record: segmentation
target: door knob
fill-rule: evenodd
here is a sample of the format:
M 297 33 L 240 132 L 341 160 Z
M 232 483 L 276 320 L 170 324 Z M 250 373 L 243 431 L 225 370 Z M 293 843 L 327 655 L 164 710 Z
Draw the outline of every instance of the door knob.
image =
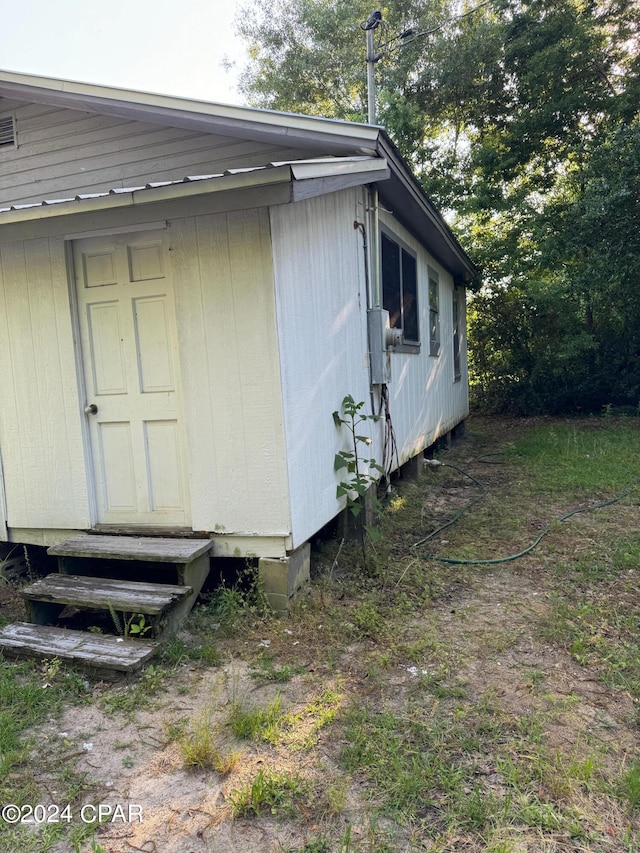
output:
M 92 403 L 92 404 L 87 405 L 84 410 L 85 413 L 94 415 L 98 413 L 98 408 L 96 404 Z

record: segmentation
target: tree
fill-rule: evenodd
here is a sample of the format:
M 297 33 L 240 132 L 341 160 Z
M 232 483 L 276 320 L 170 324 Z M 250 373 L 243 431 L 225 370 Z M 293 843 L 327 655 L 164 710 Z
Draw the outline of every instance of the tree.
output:
M 490 0 L 473 8 L 446 0 L 390 0 L 382 9 L 385 26 L 377 34 L 384 57 L 377 65 L 379 116 L 433 199 L 443 209 L 484 273 L 485 286 L 472 305 L 471 343 L 475 385 L 493 408 L 549 411 L 596 408 L 606 402 L 636 402 L 640 394 L 636 327 L 640 329 L 637 176 L 638 106 L 640 102 L 640 7 L 632 0 Z M 243 89 L 257 105 L 359 120 L 365 120 L 365 46 L 360 24 L 373 9 L 360 0 L 291 0 L 287 3 L 258 0 L 240 24 L 240 33 L 250 42 L 253 60 L 244 77 Z M 396 36 L 409 25 L 419 34 L 400 40 Z

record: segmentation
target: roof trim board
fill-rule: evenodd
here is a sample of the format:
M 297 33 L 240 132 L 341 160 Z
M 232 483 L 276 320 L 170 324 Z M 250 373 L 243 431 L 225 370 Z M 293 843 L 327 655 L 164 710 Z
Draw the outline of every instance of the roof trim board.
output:
M 301 163 L 281 163 L 249 170 L 240 170 L 222 175 L 188 177 L 181 181 L 152 183 L 142 187 L 114 189 L 106 193 L 80 195 L 72 199 L 46 200 L 37 204 L 17 205 L 7 209 L 0 209 L 0 225 L 102 210 L 109 208 L 158 203 L 181 198 L 200 196 L 221 192 L 290 183 L 292 188 L 289 200 L 294 201 L 333 191 L 326 188 L 326 181 L 331 180 L 336 189 L 359 185 L 374 180 L 386 180 L 389 176 L 389 169 L 385 160 L 378 158 L 349 158 L 346 163 L 339 160 L 312 161 Z
M 0 70 L 0 96 L 121 117 L 279 145 L 286 141 L 288 145 L 316 149 L 320 147 L 329 155 L 340 155 L 343 160 L 361 156 L 374 160 L 378 158 L 385 165 L 377 170 L 371 164 L 369 173 L 363 168 L 349 172 L 348 183 L 341 183 L 337 174 L 323 171 L 322 160 L 315 160 L 316 186 L 312 187 L 310 176 L 293 172 L 291 163 L 286 178 L 296 189 L 290 200 L 307 197 L 360 183 L 376 183 L 383 202 L 432 252 L 460 281 L 469 281 L 477 275 L 477 269 L 426 194 L 386 132 L 379 126 L 246 107 L 217 104 L 195 100 L 35 76 Z M 181 182 L 167 187 L 135 188 L 128 202 L 118 192 L 118 200 L 107 203 L 94 196 L 94 208 L 139 204 L 218 191 L 224 187 L 218 183 L 187 190 Z M 64 213 L 80 212 L 80 205 L 89 204 L 83 198 L 64 203 L 73 206 Z M 20 214 L 16 209 L 10 218 L 0 211 L 0 223 L 20 221 Z M 249 171 L 249 184 L 254 187 L 260 185 L 256 176 L 261 170 Z M 62 215 L 60 209 L 56 212 L 42 212 L 33 218 Z M 230 176 L 226 175 L 212 179 L 218 182 Z
M 340 151 L 359 149 L 363 153 L 374 153 L 380 127 L 332 119 L 238 106 L 226 105 L 175 97 L 15 73 L 0 70 L 0 96 L 93 112 L 98 112 L 135 120 L 158 121 L 179 127 L 229 136 L 241 135 L 248 139 L 280 144 L 284 136 L 291 143 L 307 144 L 321 140 L 333 150 Z

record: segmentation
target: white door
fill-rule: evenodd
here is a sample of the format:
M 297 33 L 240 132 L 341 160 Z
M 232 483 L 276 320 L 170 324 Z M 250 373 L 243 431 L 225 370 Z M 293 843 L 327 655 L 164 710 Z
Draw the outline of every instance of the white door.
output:
M 183 428 L 181 421 L 179 370 L 174 300 L 165 232 L 146 232 L 142 234 L 93 238 L 74 242 L 74 259 L 88 423 L 98 524 L 172 526 L 190 525 Z

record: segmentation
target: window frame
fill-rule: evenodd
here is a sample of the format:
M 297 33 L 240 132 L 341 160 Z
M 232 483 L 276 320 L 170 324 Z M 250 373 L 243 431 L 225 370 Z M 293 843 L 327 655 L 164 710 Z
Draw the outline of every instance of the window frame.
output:
M 462 347 L 462 339 L 461 332 L 462 324 L 461 320 L 463 300 L 460 298 L 465 294 L 463 289 L 454 284 L 452 295 L 453 333 L 453 352 L 454 382 L 459 382 L 462 377 L 461 361 Z
M 388 228 L 380 226 L 380 270 L 382 305 L 385 310 L 389 310 L 389 300 L 385 300 L 385 290 L 383 252 L 383 241 L 386 240 L 395 245 L 398 251 L 397 282 L 399 297 L 400 324 L 393 321 L 390 310 L 390 320 L 392 328 L 401 328 L 404 334 L 406 326 L 405 315 L 405 296 L 404 277 L 406 270 L 404 256 L 410 258 L 414 268 L 414 275 L 415 325 L 417 338 L 405 339 L 402 344 L 396 346 L 392 349 L 397 352 L 419 353 L 421 348 L 420 333 L 420 312 L 418 258 L 417 253 L 411 248 L 396 234 Z
M 434 357 L 439 357 L 441 352 L 441 339 L 440 294 L 440 277 L 438 271 L 433 267 L 428 264 L 428 288 L 429 310 L 429 347 L 430 355 Z

